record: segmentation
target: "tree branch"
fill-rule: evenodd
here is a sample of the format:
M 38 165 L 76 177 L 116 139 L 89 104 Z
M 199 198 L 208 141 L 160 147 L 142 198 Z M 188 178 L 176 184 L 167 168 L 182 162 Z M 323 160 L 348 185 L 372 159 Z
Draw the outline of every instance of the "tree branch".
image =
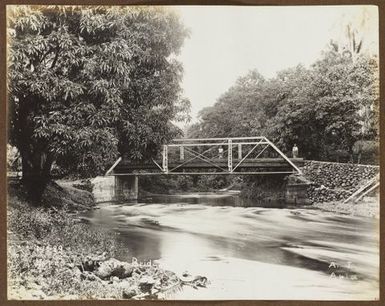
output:
M 59 45 L 56 49 L 56 52 L 55 57 L 50 68 L 53 69 L 57 62 L 59 55 L 60 49 Z
M 53 50 L 53 49 L 51 46 L 43 55 L 39 63 L 40 64 L 44 61 L 48 54 L 52 52 Z

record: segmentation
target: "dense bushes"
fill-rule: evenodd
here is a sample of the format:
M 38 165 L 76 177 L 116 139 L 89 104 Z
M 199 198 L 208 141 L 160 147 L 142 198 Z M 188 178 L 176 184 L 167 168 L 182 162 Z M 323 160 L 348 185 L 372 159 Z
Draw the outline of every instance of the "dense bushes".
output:
M 173 176 L 144 176 L 139 178 L 139 190 L 143 190 L 148 192 L 162 194 L 168 194 L 176 192 L 189 192 L 194 191 L 199 192 L 212 191 L 229 187 L 235 184 L 239 181 L 240 178 L 226 175 L 177 175 Z
M 379 141 L 360 140 L 354 143 L 352 150 L 353 150 L 354 161 L 358 163 L 369 164 L 378 164 L 379 160 Z
M 15 207 L 9 207 L 8 212 L 8 230 L 17 235 L 20 239 L 27 240 L 33 240 L 35 239 L 42 240 L 46 243 L 60 246 L 64 248 L 69 248 L 78 253 L 88 254 L 102 252 L 107 249 L 111 255 L 114 255 L 116 236 L 111 232 L 93 229 L 88 225 L 80 222 L 73 218 L 68 212 L 49 209 L 37 208 L 32 208 L 26 205 L 20 205 Z
M 179 175 L 174 176 L 144 176 L 140 177 L 139 182 L 139 192 L 144 191 L 159 194 L 167 194 L 172 193 L 176 191 L 186 191 L 191 189 L 193 185 L 193 181 L 191 177 L 187 177 Z
M 241 197 L 249 199 L 259 205 L 280 206 L 284 205 L 285 200 L 286 182 L 285 177 L 280 175 L 261 176 L 255 175 L 257 176 L 248 176 L 243 178 L 243 182 L 241 186 Z
M 114 297 L 115 293 L 111 289 L 107 290 L 103 284 L 80 279 L 79 269 L 74 268 L 89 254 L 100 254 L 107 251 L 108 256 L 113 256 L 117 247 L 117 237 L 114 233 L 99 229 L 97 230 L 77 220 L 66 210 L 50 209 L 39 207 L 31 207 L 27 202 L 11 193 L 8 199 L 8 262 L 9 284 L 11 298 L 46 298 L 46 296 L 57 296 L 64 295 L 68 298 L 72 295 L 79 295 L 85 298 L 98 297 Z

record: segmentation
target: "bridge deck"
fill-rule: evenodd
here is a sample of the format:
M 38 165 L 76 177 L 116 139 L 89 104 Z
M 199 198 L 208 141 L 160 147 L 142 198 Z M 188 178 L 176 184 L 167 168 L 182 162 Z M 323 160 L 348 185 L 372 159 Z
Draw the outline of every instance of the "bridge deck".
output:
M 198 170 L 207 171 L 217 170 L 211 174 L 220 174 L 222 169 L 225 175 L 226 174 L 228 165 L 228 159 L 211 159 L 212 164 L 199 160 L 195 160 L 184 164 L 185 160 L 175 161 L 169 161 L 168 165 L 168 169 L 172 171 L 176 167 L 174 174 L 181 174 L 185 173 L 196 174 L 202 174 Z M 247 173 L 254 174 L 253 170 L 260 172 L 265 170 L 271 173 L 275 171 L 280 172 L 292 172 L 292 167 L 282 158 L 258 158 L 257 160 L 251 159 L 245 159 L 236 169 L 232 174 Z M 142 170 L 149 171 L 159 171 L 159 167 L 154 163 L 141 163 L 136 164 L 124 159 L 114 168 L 114 174 L 120 175 L 125 174 L 131 174 L 134 172 Z M 301 158 L 291 158 L 290 160 L 299 167 L 303 167 L 304 160 Z M 236 165 L 242 160 L 240 159 L 233 159 L 233 164 Z M 163 161 L 155 161 L 160 165 Z

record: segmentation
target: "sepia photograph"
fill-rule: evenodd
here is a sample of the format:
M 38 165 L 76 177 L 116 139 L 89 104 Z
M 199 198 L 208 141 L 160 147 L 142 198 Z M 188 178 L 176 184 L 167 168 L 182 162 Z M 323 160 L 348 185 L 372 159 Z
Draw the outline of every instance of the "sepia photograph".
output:
M 379 41 L 379 11 L 376 5 L 247 6 L 198 5 L 6 5 L 6 100 L 7 136 L 6 140 L 7 228 L 7 300 L 264 300 L 377 301 L 380 296 L 380 217 L 379 116 L 380 112 Z

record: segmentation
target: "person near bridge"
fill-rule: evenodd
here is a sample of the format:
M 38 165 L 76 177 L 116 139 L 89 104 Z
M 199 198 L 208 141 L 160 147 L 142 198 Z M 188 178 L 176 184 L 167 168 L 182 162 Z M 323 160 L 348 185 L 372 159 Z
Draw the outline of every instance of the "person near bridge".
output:
M 221 145 L 218 150 L 220 160 L 221 159 L 223 158 L 223 151 L 224 151 Z
M 295 143 L 292 149 L 292 157 L 294 158 L 298 158 L 298 147 L 296 145 Z

